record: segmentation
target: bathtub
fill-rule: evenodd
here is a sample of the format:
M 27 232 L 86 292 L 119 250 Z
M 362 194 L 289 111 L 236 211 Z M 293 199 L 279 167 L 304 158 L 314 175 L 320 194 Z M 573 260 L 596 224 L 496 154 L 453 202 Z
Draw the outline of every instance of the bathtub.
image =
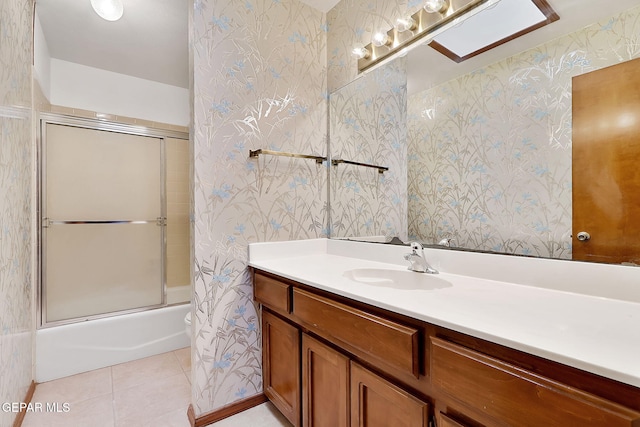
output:
M 189 346 L 190 342 L 186 335 L 183 319 L 190 309 L 190 304 L 183 304 L 158 309 L 42 329 L 36 331 L 35 381 L 39 383 L 162 353 Z

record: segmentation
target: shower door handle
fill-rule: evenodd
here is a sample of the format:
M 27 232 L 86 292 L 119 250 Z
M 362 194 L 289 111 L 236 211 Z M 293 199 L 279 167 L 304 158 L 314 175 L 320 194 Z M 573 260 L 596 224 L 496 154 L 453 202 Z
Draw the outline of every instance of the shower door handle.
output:
M 159 225 L 166 225 L 166 218 L 160 217 L 152 220 L 52 220 L 48 218 L 43 218 L 43 227 L 46 228 L 52 225 L 67 225 L 90 224 L 150 224 L 155 223 Z

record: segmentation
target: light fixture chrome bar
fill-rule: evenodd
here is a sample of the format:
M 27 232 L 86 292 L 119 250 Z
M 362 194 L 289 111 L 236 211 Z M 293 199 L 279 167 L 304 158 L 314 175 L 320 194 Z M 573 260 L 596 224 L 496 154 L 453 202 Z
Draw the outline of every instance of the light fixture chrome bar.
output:
M 358 162 L 340 159 L 335 159 L 331 162 L 333 166 L 336 166 L 341 163 L 359 166 L 377 169 L 380 174 L 383 174 L 384 172 L 389 170 L 389 168 L 387 167 L 376 165 Z
M 324 161 L 328 159 L 326 157 L 311 155 L 292 153 L 284 152 L 262 149 L 256 150 L 249 150 L 249 158 L 256 158 L 260 155 L 268 155 L 289 157 L 296 158 L 312 159 L 316 161 L 317 164 L 322 164 L 323 160 Z

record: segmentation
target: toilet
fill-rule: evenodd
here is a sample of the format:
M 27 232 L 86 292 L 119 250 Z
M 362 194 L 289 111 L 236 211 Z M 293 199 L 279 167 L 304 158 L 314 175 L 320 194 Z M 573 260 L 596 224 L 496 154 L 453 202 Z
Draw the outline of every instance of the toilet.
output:
M 185 331 L 188 338 L 191 339 L 191 312 L 189 311 L 186 315 L 184 319 L 185 327 Z

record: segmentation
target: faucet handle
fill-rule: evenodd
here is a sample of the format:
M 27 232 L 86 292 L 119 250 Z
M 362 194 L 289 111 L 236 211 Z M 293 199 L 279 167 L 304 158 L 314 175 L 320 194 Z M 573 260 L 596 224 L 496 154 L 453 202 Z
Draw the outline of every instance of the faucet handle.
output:
M 413 252 L 413 253 L 417 254 L 419 250 L 420 251 L 423 251 L 423 248 L 421 244 L 417 242 L 411 242 L 411 244 L 410 245 Z

